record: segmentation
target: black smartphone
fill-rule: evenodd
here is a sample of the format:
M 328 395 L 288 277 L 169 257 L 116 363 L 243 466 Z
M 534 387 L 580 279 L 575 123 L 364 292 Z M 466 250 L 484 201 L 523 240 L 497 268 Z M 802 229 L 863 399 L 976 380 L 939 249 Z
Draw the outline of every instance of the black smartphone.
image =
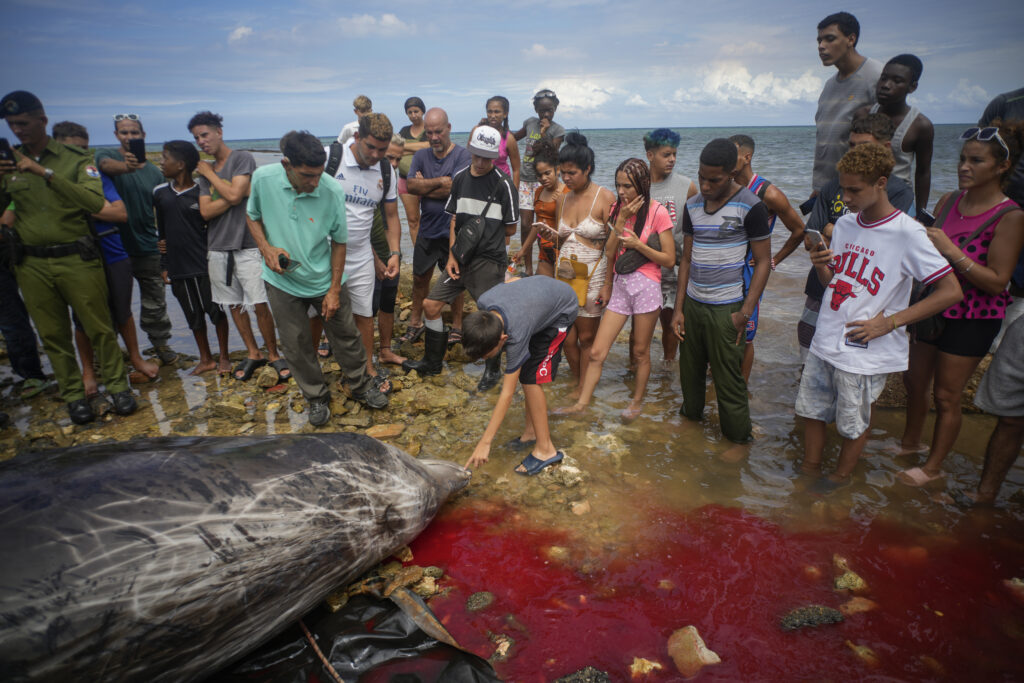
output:
M 799 209 L 800 209 L 803 215 L 807 215 L 812 211 L 817 200 L 817 194 L 799 205 Z
M 291 259 L 282 252 L 278 257 L 278 263 L 282 270 L 286 272 L 293 272 L 302 264 L 294 259 Z
M 145 140 L 141 138 L 135 138 L 130 140 L 129 141 L 129 152 L 136 157 L 140 164 L 144 164 L 146 160 Z
M 920 223 L 926 227 L 933 227 L 936 220 L 935 216 L 926 210 L 922 210 L 917 213 L 917 219 Z
M 15 162 L 15 158 L 14 153 L 7 139 L 0 137 L 0 160 L 6 161 Z

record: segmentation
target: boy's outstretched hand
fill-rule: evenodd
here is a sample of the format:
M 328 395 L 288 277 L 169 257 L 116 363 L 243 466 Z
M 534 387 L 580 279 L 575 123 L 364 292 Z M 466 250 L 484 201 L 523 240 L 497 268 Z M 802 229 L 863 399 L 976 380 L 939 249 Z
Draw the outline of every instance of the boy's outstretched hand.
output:
M 489 455 L 490 445 L 480 442 L 475 448 L 471 456 L 465 466 L 468 469 L 478 467 L 487 462 Z

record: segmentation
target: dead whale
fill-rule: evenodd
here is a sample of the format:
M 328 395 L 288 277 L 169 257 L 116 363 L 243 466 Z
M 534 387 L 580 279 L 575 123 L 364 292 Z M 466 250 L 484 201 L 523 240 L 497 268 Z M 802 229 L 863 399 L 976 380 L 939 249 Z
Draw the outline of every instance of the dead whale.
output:
M 25 454 L 0 464 L 0 665 L 4 681 L 47 680 L 189 681 L 202 678 L 263 642 L 307 611 L 330 590 L 360 575 L 421 533 L 450 494 L 466 485 L 470 474 L 455 463 L 415 459 L 395 447 L 355 433 L 242 438 L 166 438 L 81 447 L 39 454 Z

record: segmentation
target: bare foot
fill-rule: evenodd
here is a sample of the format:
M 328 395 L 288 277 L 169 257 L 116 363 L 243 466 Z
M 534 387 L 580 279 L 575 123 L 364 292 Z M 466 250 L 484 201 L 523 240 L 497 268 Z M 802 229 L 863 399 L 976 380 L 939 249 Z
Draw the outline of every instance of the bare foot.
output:
M 91 376 L 87 377 L 83 376 L 83 381 L 86 397 L 92 397 L 98 395 L 99 391 L 97 382 L 95 376 Z
M 211 359 L 210 360 L 197 364 L 193 370 L 188 374 L 195 376 L 211 371 L 218 368 L 218 363 Z
M 219 374 L 224 375 L 230 374 L 232 367 L 229 357 L 222 356 L 219 360 L 216 367 Z
M 822 467 L 821 462 L 814 463 L 805 461 L 803 461 L 798 470 L 803 474 L 815 476 L 820 476 L 822 472 Z
M 741 461 L 748 455 L 750 446 L 747 444 L 735 444 L 719 455 L 719 459 L 724 462 L 731 463 L 736 463 Z
M 885 452 L 896 457 L 903 457 L 915 455 L 923 455 L 929 453 L 929 446 L 920 443 L 908 446 L 901 443 L 895 446 L 890 446 L 884 449 Z
M 555 409 L 553 412 L 556 414 L 576 414 L 581 413 L 587 408 L 587 404 L 574 403 L 573 405 L 566 407 Z
M 159 373 L 159 366 L 155 363 L 150 362 L 140 357 L 140 358 L 132 362 L 132 364 L 136 371 L 152 379 L 157 377 Z
M 381 363 L 385 364 L 400 365 L 408 359 L 395 353 L 389 349 L 381 349 L 378 354 L 378 358 Z
M 580 398 L 581 392 L 581 387 L 577 386 L 566 396 L 571 400 L 576 401 Z
M 627 408 L 622 411 L 621 416 L 623 421 L 631 421 L 637 418 L 642 413 L 642 405 L 637 403 L 631 403 Z

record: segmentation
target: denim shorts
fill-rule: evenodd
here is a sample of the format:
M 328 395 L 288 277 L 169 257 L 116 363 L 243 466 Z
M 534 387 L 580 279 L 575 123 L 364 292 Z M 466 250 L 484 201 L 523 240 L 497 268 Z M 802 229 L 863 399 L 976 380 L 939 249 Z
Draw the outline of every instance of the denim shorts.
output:
M 861 436 L 870 425 L 871 406 L 878 397 L 885 386 L 888 373 L 872 375 L 862 375 L 841 370 L 810 352 L 806 359 L 794 411 L 802 417 L 818 420 L 828 423 L 835 422 L 840 435 L 847 439 L 855 439 Z

